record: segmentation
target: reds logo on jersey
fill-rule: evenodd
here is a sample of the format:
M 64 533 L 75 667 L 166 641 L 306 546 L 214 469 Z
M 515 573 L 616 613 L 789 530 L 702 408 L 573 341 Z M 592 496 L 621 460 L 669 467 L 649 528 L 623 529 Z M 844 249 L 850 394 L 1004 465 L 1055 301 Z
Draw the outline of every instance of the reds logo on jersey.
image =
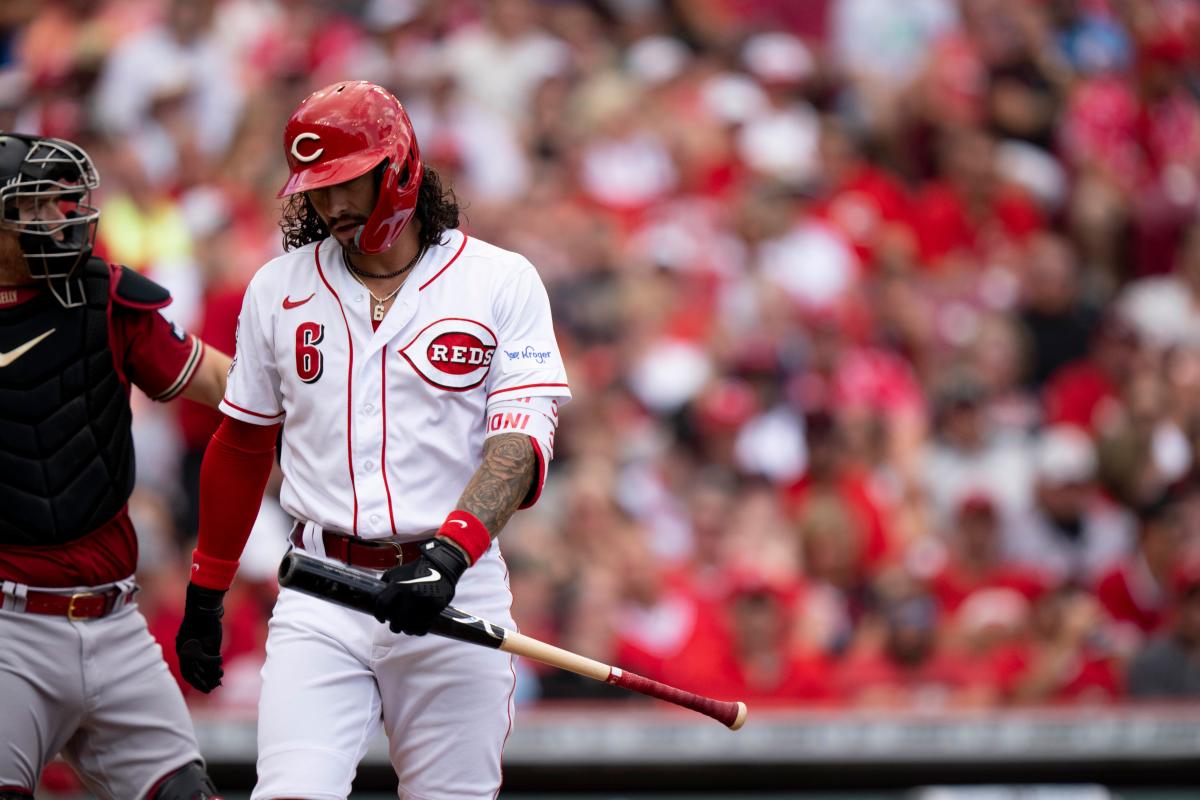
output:
M 488 374 L 498 339 L 489 328 L 472 320 L 460 318 L 444 318 L 428 325 L 408 344 L 400 349 L 400 353 L 428 383 L 448 391 L 464 391 L 480 385 Z

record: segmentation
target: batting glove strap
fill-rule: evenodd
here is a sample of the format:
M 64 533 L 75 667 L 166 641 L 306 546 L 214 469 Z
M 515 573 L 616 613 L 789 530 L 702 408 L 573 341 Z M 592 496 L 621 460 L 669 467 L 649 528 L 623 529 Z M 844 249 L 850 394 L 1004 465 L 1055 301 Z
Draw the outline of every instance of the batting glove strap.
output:
M 491 545 L 491 536 L 486 527 L 479 519 L 469 512 L 462 510 L 454 510 L 447 517 L 439 529 L 437 535 L 450 539 L 460 546 L 468 556 L 471 564 L 475 564 Z
M 380 622 L 388 622 L 391 630 L 412 635 L 424 635 L 429 632 L 435 620 L 453 599 L 457 582 L 469 565 L 467 559 L 453 545 L 435 540 L 422 545 L 421 558 L 390 570 L 383 575 L 383 579 L 388 585 L 379 593 L 374 614 Z

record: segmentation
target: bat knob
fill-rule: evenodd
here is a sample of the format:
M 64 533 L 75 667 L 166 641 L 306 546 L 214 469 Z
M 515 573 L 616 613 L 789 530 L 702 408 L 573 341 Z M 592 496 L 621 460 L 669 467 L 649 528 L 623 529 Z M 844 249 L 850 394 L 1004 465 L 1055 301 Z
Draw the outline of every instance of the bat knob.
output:
M 280 564 L 278 572 L 278 581 L 281 586 L 289 586 L 297 565 L 297 561 L 292 553 L 288 553 L 283 559 Z
M 748 715 L 748 709 L 745 703 L 739 701 L 737 702 L 738 712 L 733 722 L 728 725 L 731 730 L 738 731 L 744 724 Z

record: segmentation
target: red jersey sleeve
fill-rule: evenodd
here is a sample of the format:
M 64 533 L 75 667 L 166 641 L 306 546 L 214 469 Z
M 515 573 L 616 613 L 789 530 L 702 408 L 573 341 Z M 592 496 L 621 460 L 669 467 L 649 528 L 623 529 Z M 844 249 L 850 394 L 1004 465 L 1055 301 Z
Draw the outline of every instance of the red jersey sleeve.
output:
M 111 345 L 119 365 L 127 378 L 153 400 L 164 402 L 174 398 L 184 391 L 194 376 L 204 354 L 204 345 L 199 339 L 187 333 L 154 310 L 112 307 L 110 323 Z

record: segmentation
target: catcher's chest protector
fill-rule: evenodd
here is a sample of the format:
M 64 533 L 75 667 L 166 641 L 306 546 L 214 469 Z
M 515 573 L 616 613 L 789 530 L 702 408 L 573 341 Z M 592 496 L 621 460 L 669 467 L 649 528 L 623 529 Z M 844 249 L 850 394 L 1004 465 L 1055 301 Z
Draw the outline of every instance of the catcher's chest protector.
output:
M 128 392 L 116 370 L 108 336 L 110 278 L 107 264 L 94 258 L 84 266 L 85 306 L 64 309 L 48 291 L 28 302 L 0 312 L 0 450 L 0 545 L 52 545 L 81 538 L 115 516 L 127 501 L 133 488 L 135 469 Z M 13 359 L 13 355 L 36 339 L 37 343 Z

